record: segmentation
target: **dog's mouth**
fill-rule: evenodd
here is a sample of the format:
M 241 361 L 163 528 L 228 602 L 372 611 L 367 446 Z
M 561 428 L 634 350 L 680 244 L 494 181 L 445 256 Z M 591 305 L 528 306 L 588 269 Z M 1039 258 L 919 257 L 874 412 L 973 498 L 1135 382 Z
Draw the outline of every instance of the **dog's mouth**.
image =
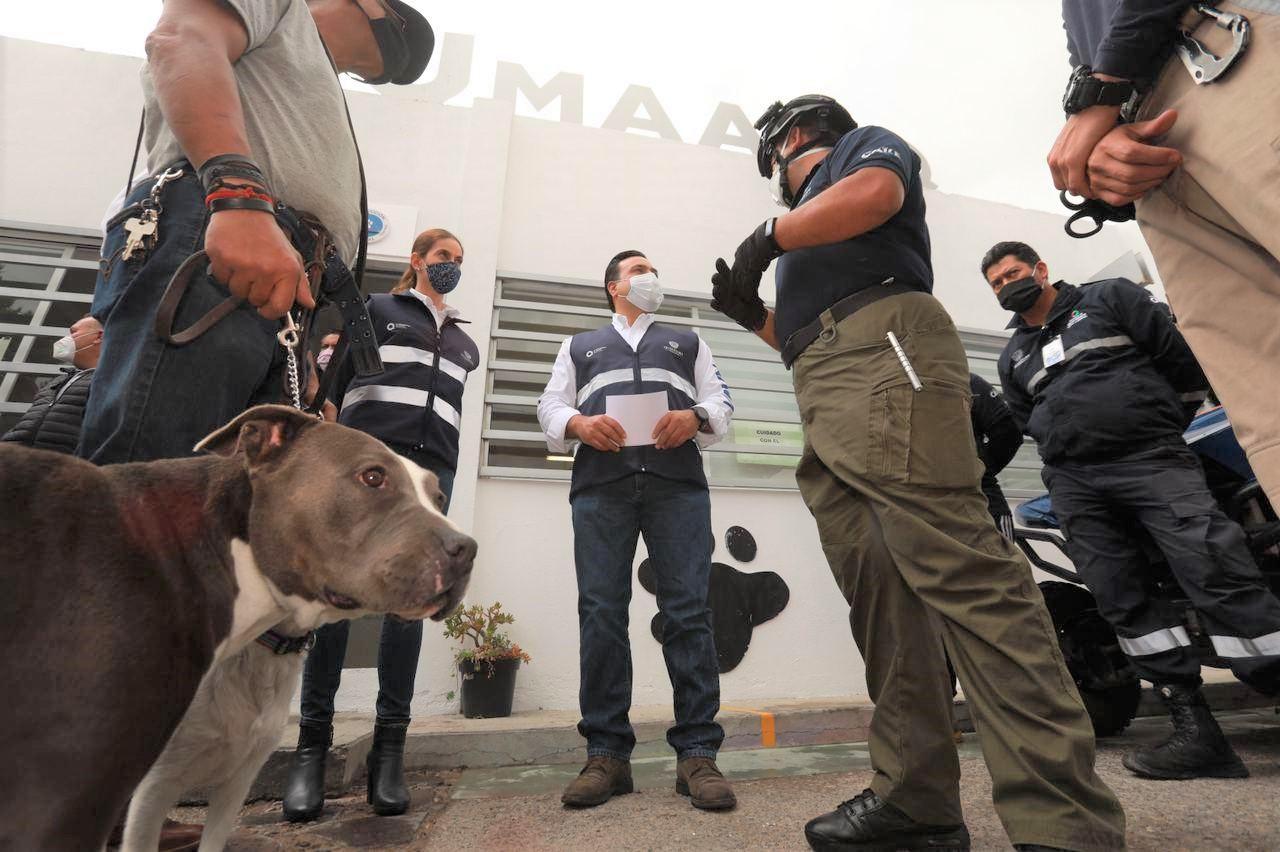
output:
M 332 606 L 341 610 L 352 610 L 360 608 L 360 603 L 356 600 L 350 597 L 337 592 L 326 586 L 323 593 L 326 601 Z
M 397 612 L 397 616 L 405 620 L 419 620 L 428 618 L 434 621 L 439 621 L 445 618 L 451 609 L 450 604 L 453 589 L 449 589 L 431 598 L 422 608 Z

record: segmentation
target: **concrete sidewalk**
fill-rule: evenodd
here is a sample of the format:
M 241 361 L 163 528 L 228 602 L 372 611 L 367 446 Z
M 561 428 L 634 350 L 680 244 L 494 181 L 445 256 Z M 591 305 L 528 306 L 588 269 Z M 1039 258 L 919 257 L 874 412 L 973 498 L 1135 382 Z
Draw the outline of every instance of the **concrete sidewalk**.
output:
M 585 760 L 585 745 L 575 728 L 579 716 L 574 710 L 521 712 L 499 719 L 466 719 L 459 715 L 432 716 L 412 721 L 406 742 L 405 764 L 407 769 L 484 768 L 561 765 L 577 767 Z M 727 733 L 721 752 L 865 742 L 873 705 L 864 697 L 801 700 L 789 699 L 749 702 L 725 701 L 718 719 Z M 361 714 L 339 714 L 335 721 L 334 743 L 326 767 L 327 794 L 342 795 L 364 774 L 364 760 L 372 741 L 373 716 Z M 638 742 L 632 756 L 637 760 L 671 756 L 664 734 L 672 723 L 670 706 L 632 707 L 631 716 Z M 1229 672 L 1205 669 L 1205 692 L 1212 707 L 1219 712 L 1272 706 L 1271 702 L 1236 681 Z M 264 767 L 250 793 L 250 799 L 280 798 L 296 738 L 296 722 L 294 718 L 282 733 L 280 746 Z M 1166 713 L 1151 689 L 1146 690 L 1137 715 L 1163 717 Z M 973 731 L 963 697 L 954 705 L 957 729 Z
M 580 716 L 573 710 L 523 712 L 496 719 L 467 719 L 459 715 L 426 717 L 412 721 L 406 740 L 405 765 L 408 769 L 467 767 L 480 768 L 538 765 L 577 765 L 585 760 L 585 744 L 575 728 Z M 865 740 L 873 706 L 867 698 L 853 697 L 841 699 L 759 701 L 752 707 L 726 702 L 718 718 L 726 733 L 722 751 L 856 742 Z M 372 741 L 373 717 L 365 714 L 338 714 L 335 718 L 334 740 L 326 766 L 326 788 L 328 795 L 342 795 L 363 772 L 363 763 Z M 636 759 L 671 755 L 664 735 L 672 721 L 670 706 L 632 707 L 631 718 L 638 740 L 633 754 Z M 280 797 L 298 732 L 294 718 L 282 733 L 280 745 L 264 767 L 250 792 L 250 799 Z

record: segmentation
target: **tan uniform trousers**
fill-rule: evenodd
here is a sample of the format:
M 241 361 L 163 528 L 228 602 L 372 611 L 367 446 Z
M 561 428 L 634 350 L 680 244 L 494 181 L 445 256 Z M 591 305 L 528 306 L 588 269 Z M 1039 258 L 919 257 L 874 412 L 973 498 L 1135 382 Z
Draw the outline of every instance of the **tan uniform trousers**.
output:
M 993 524 L 979 486 L 981 471 L 970 426 L 968 364 L 952 319 L 932 295 L 912 293 L 882 299 L 831 326 L 796 360 L 794 378 L 806 446 L 796 474 L 800 490 L 816 521 L 827 560 L 849 607 L 853 635 L 865 661 L 869 694 L 876 706 L 869 732 L 874 791 L 919 821 L 936 824 L 960 823 L 959 764 L 951 734 L 951 694 L 940 634 L 973 712 L 992 779 L 994 805 L 1012 841 L 1081 850 L 1124 848 L 1124 816 L 1119 802 L 1094 771 L 1094 739 L 1091 724 L 1061 654 L 1053 626 L 1024 556 Z M 897 335 L 925 388 L 915 392 L 885 337 L 890 329 Z
M 1176 55 L 1166 65 L 1138 117 L 1147 119 L 1170 107 L 1178 111 L 1177 123 L 1162 143 L 1180 150 L 1184 164 L 1160 187 L 1138 202 L 1138 222 L 1153 254 L 1181 330 L 1227 410 L 1238 437 L 1273 505 L 1280 506 L 1280 151 L 1280 15 L 1261 13 L 1233 3 L 1218 3 L 1220 10 L 1245 14 L 1252 23 L 1252 40 L 1247 51 L 1222 79 L 1198 87 Z M 1232 36 L 1206 19 L 1192 35 L 1218 56 L 1227 52 Z

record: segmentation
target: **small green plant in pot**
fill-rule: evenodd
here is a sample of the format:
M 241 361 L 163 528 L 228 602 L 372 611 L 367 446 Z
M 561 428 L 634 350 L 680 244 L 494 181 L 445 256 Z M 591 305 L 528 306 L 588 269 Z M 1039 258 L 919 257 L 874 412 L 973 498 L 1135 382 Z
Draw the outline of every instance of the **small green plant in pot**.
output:
M 462 641 L 465 645 L 454 654 L 461 681 L 460 695 L 461 713 L 468 718 L 489 718 L 510 716 L 517 671 L 521 662 L 530 663 L 531 657 L 497 628 L 514 622 L 514 616 L 503 611 L 499 601 L 487 607 L 476 605 L 461 607 L 445 619 L 445 636 Z

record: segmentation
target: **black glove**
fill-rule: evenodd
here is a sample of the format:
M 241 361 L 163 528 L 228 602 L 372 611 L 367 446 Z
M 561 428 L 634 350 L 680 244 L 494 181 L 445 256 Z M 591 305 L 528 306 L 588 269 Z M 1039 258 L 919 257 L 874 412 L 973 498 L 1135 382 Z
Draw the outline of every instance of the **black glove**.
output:
M 783 253 L 772 233 L 775 220 L 771 219 L 758 226 L 736 249 L 732 269 L 721 259 L 717 259 L 717 271 L 712 277 L 713 291 L 712 307 L 752 331 L 762 328 L 767 317 L 767 312 L 758 292 L 761 277 L 772 261 Z
M 727 316 L 750 331 L 758 331 L 763 327 L 767 319 L 767 308 L 754 290 L 749 298 L 738 298 L 732 287 L 732 272 L 724 259 L 716 259 L 716 271 L 712 277 L 712 294 L 711 307 Z M 756 287 L 760 277 L 757 273 Z

